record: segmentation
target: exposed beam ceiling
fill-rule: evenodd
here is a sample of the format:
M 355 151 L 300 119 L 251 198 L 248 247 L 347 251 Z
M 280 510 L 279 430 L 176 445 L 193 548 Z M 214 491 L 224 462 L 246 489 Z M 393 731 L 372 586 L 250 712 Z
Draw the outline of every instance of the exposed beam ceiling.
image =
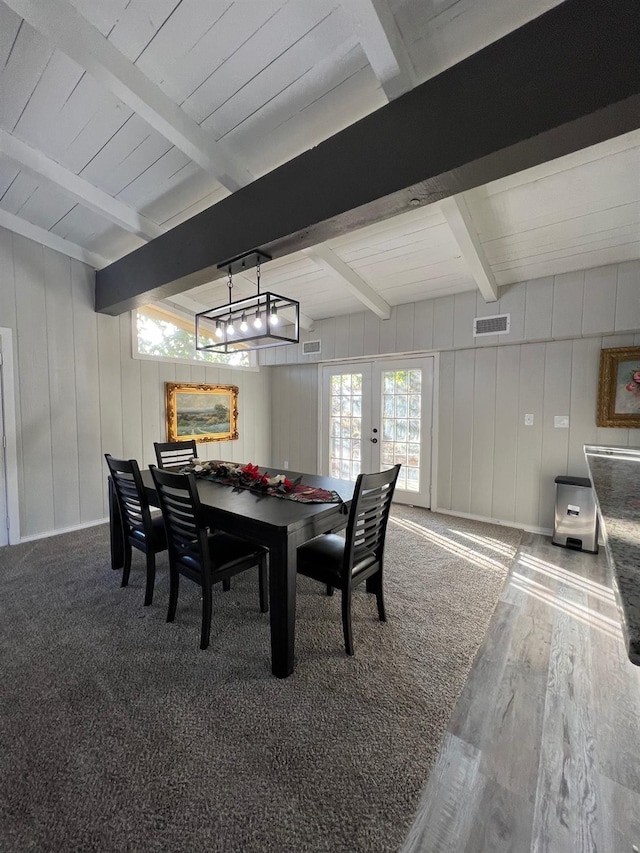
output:
M 0 209 L 0 226 L 12 232 L 28 238 L 38 243 L 96 268 L 104 267 L 109 262 L 99 255 L 54 234 L 4 210 Z
M 161 0 L 143 14 L 146 0 L 67 0 L 114 46 L 216 138 L 220 137 L 255 174 L 263 174 L 380 107 L 386 96 L 361 43 L 365 42 L 355 10 L 364 2 L 346 0 L 314 0 L 314 4 L 283 0 L 235 0 L 220 19 L 214 4 Z M 71 242 L 56 246 L 77 256 L 79 246 L 112 261 L 225 197 L 224 189 L 20 17 L 0 2 L 0 108 L 0 126 L 6 129 L 5 148 L 14 158 L 0 156 L 0 208 Z M 640 130 L 634 130 L 472 189 L 463 196 L 498 286 L 640 258 L 639 199 Z M 380 295 L 394 306 L 464 292 L 478 286 L 438 202 L 343 233 L 327 244 Z M 558 0 L 531 0 L 526 4 L 503 0 L 470 4 L 414 4 L 388 0 L 417 76 L 424 81 L 558 4 Z M 361 310 L 362 304 L 335 271 L 330 275 L 301 251 L 269 266 L 268 286 L 299 299 L 307 314 L 317 319 Z M 225 285 L 219 278 L 191 292 L 192 312 L 225 301 Z M 129 207 L 110 210 L 112 197 Z M 376 8 L 365 2 L 370 24 Z M 152 222 L 139 220 L 138 210 Z
M 498 288 L 495 278 L 486 258 L 468 208 L 463 195 L 458 195 L 445 199 L 440 203 L 440 207 L 459 247 L 463 257 L 486 303 L 498 301 Z
M 151 126 L 229 190 L 234 191 L 250 182 L 253 177 L 235 158 L 223 143 L 217 142 L 127 59 L 66 0 L 2 0 L 5 4 L 58 48 L 77 62 L 97 80 L 133 110 Z
M 415 86 L 415 72 L 393 15 L 386 0 L 343 0 L 343 6 L 355 25 L 356 33 L 369 62 L 388 99 L 392 100 Z
M 415 73 L 393 15 L 386 0 L 344 0 L 343 7 L 353 22 L 358 39 L 370 65 L 380 83 L 388 102 L 415 87 Z M 306 254 L 354 295 L 366 307 L 382 319 L 390 319 L 391 307 L 356 273 L 323 242 L 316 246 L 306 250 Z
M 0 152 L 30 172 L 45 178 L 48 182 L 52 183 L 70 197 L 122 228 L 149 242 L 167 231 L 128 205 L 111 196 L 56 162 L 40 151 L 33 148 L 0 128 Z
M 259 248 L 276 258 L 408 209 L 414 201 L 430 203 L 636 129 L 640 124 L 640 64 L 636 60 L 640 35 L 640 8 L 635 0 L 618 0 L 615 16 L 603 0 L 568 0 L 564 3 L 242 189 L 98 273 L 95 309 L 116 315 L 148 300 L 167 297 L 221 276 L 216 265 L 228 258 Z
M 366 307 L 372 311 L 381 319 L 389 319 L 391 315 L 391 306 L 362 279 L 359 275 L 340 258 L 336 255 L 328 245 L 323 243 L 305 250 L 305 254 L 334 278 L 341 282 Z
M 344 0 L 343 6 L 354 24 L 355 31 L 371 67 L 382 87 L 388 102 L 416 86 L 415 73 L 395 20 L 386 0 Z M 325 244 L 321 243 L 305 252 L 311 258 L 337 281 L 344 285 L 363 305 L 382 319 L 390 319 L 391 307 L 372 288 Z
M 189 128 L 190 119 L 180 110 L 179 122 L 175 122 L 175 105 L 171 102 L 83 18 L 74 30 L 69 25 L 81 17 L 65 0 L 52 0 L 49 11 L 55 8 L 56 18 L 67 23 L 64 29 L 52 24 L 54 18 L 39 6 L 26 0 L 10 0 L 6 4 L 102 82 L 168 139 L 221 181 L 227 189 L 233 190 L 250 182 L 253 176 L 236 158 L 232 164 L 223 147 L 213 145 L 196 124 Z M 117 199 L 111 196 L 9 133 L 0 129 L 0 152 L 29 171 L 43 177 L 86 206 L 120 227 L 148 241 L 166 232 L 164 228 Z M 182 140 L 166 128 L 169 122 L 179 126 L 179 131 L 185 134 L 185 125 L 200 148 L 200 157 L 194 155 L 190 145 L 181 144 Z M 177 294 L 171 300 L 176 306 L 197 313 L 208 308 L 188 297 Z M 80 247 L 51 235 L 61 252 L 66 244 L 72 257 L 79 257 Z M 308 331 L 314 330 L 314 321 L 303 312 L 299 312 L 300 327 Z M 228 168 L 235 177 L 227 181 L 218 168 L 226 159 Z M 208 149 L 214 151 L 215 167 L 210 166 Z M 146 104 L 140 109 L 140 98 L 144 98 Z M 129 90 L 123 95 L 122 86 Z M 69 36 L 74 31 L 77 37 Z

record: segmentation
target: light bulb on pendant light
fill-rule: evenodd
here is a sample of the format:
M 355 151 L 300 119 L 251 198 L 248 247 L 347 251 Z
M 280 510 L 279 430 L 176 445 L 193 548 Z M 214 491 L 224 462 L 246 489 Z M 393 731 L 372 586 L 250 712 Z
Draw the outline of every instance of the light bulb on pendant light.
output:
M 229 317 L 228 324 L 226 330 L 228 335 L 231 336 L 235 334 L 235 328 L 231 317 Z
M 219 320 L 216 320 L 216 324 L 215 333 L 216 337 L 221 338 L 223 335 L 223 331 L 220 325 L 220 324 Z
M 260 310 L 258 309 L 256 313 L 255 320 L 254 318 L 253 324 L 256 329 L 260 329 L 262 327 L 262 323 L 261 314 Z
M 248 329 L 248 324 L 246 319 L 246 315 L 244 312 L 242 315 L 240 327 L 241 332 L 245 333 Z
M 277 309 L 274 304 L 271 309 L 270 320 L 270 324 L 273 326 L 277 326 L 279 323 L 279 318 L 277 313 Z

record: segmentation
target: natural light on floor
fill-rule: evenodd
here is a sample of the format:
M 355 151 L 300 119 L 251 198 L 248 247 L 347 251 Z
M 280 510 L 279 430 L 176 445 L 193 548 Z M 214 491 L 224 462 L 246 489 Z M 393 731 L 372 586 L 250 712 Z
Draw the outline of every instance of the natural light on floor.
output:
M 533 571 L 543 575 L 542 579 L 554 584 L 559 589 L 553 589 L 527 576 L 519 571 L 515 571 L 510 575 L 509 587 L 530 596 L 568 616 L 599 631 L 616 640 L 621 640 L 622 636 L 619 620 L 615 614 L 615 601 L 612 591 L 607 587 L 574 574 L 555 564 L 547 562 L 527 554 L 521 554 L 517 564 L 522 567 L 522 571 L 529 573 Z M 613 617 L 608 616 L 583 603 L 571 600 L 567 597 L 575 594 L 592 595 L 612 609 Z
M 555 564 L 522 552 L 518 557 L 517 564 L 522 571 L 513 571 L 509 580 L 509 588 L 524 593 L 553 608 L 618 640 L 622 639 L 620 624 L 615 611 L 615 598 L 612 590 L 605 585 L 576 574 Z M 472 548 L 457 542 L 453 539 L 434 532 L 414 522 L 391 516 L 388 522 L 408 532 L 418 535 L 430 543 L 473 564 L 486 569 L 503 572 L 504 565 Z M 490 537 L 449 529 L 450 535 L 463 538 L 482 548 L 492 550 L 508 558 L 514 558 L 516 550 Z M 612 615 L 608 616 L 583 603 L 570 600 L 570 596 L 577 594 L 593 596 L 604 605 L 612 608 Z M 539 581 L 525 575 L 535 573 L 541 576 Z M 545 582 L 558 588 L 550 588 Z
M 502 563 L 485 556 L 477 551 L 455 542 L 451 539 L 436 533 L 408 520 L 390 517 L 389 522 L 407 531 L 421 536 L 428 541 L 444 550 L 480 567 L 504 573 L 505 567 Z
M 522 554 L 519 559 L 520 563 L 533 571 L 536 571 L 551 578 L 580 591 L 593 595 L 608 603 L 615 603 L 613 591 L 606 586 L 568 571 L 556 565 L 527 554 Z
M 515 549 L 493 538 L 476 535 L 461 531 L 456 530 L 449 528 L 451 534 L 462 537 L 482 546 L 511 558 L 515 555 Z

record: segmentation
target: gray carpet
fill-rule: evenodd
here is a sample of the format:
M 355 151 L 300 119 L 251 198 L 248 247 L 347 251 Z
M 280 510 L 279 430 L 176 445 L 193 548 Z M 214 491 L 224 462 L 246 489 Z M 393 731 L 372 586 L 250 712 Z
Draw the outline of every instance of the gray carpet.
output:
M 5 853 L 93 851 L 226 851 L 395 851 L 409 827 L 448 720 L 489 621 L 522 532 L 399 507 L 394 509 L 387 540 L 386 625 L 377 621 L 375 598 L 360 590 L 354 597 L 354 659 L 343 652 L 339 594 L 327 599 L 321 586 L 301 577 L 298 586 L 295 674 L 282 682 L 270 675 L 268 615 L 258 613 L 257 572 L 234 578 L 229 594 L 216 588 L 210 649 L 199 651 L 200 589 L 183 581 L 175 624 L 165 624 L 168 587 L 166 556 L 160 556 L 154 605 L 143 609 L 143 555 L 135 555 L 130 587 L 119 588 L 120 575 L 109 568 L 108 529 L 104 526 L 0 550 L 0 653 L 4 678 L 0 709 L 0 849 Z

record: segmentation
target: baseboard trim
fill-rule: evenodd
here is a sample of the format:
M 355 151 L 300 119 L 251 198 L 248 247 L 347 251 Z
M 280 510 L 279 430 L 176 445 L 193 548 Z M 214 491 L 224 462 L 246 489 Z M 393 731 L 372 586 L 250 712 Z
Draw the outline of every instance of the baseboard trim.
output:
M 20 543 L 24 543 L 34 541 L 85 529 L 110 522 L 108 518 L 103 518 L 63 528 L 57 529 L 52 531 L 20 537 Z
M 546 528 L 509 521 L 456 511 L 448 509 L 438 508 L 432 507 L 432 511 L 443 514 L 488 523 L 519 529 L 529 532 L 547 536 L 551 536 L 554 531 L 550 528 Z

